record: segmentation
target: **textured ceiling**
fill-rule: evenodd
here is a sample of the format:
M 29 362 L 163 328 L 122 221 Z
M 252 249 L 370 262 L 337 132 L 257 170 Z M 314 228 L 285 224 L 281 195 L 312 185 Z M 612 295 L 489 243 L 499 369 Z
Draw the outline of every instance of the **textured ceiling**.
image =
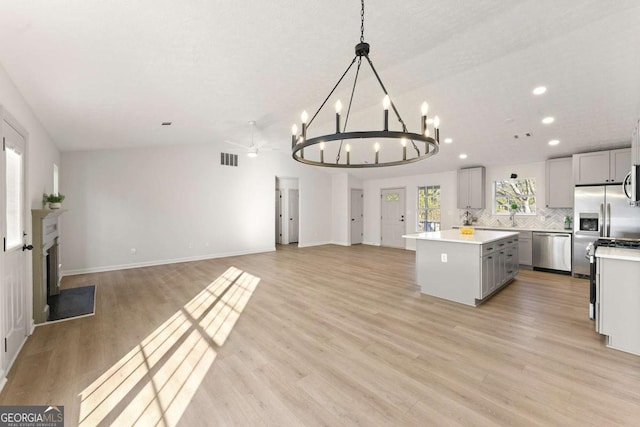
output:
M 289 128 L 303 109 L 314 112 L 353 57 L 353 47 L 359 40 L 359 2 L 355 0 L 295 0 L 264 2 L 192 1 L 2 0 L 0 7 L 0 61 L 62 151 L 170 144 L 207 143 L 229 148 L 223 140 L 249 141 L 248 120 L 257 120 L 261 139 L 286 149 L 290 140 Z M 634 122 L 640 115 L 640 5 L 636 0 L 565 0 L 561 1 L 483 0 L 407 0 L 400 2 L 376 0 L 366 2 L 365 38 L 372 46 L 371 57 L 408 126 L 417 132 L 420 103 L 426 99 L 442 120 L 442 136 L 454 138 L 453 144 L 442 144 L 439 155 L 415 165 L 356 172 L 364 178 L 451 170 L 470 165 L 514 164 L 628 144 Z M 363 88 L 357 92 L 351 123 L 353 129 L 381 121 L 380 91 L 370 90 L 372 78 L 363 73 Z M 317 118 L 317 131 L 332 125 L 331 107 L 326 115 Z M 531 90 L 542 83 L 549 91 L 541 97 L 532 96 Z M 532 132 L 532 137 L 514 140 L 513 133 Z M 548 114 L 557 120 L 549 126 L 539 123 Z M 344 87 L 338 94 L 345 103 L 349 87 Z M 556 148 L 547 145 L 549 138 L 562 141 Z M 172 127 L 160 127 L 162 121 L 173 121 Z M 466 161 L 457 158 L 461 152 L 468 154 Z

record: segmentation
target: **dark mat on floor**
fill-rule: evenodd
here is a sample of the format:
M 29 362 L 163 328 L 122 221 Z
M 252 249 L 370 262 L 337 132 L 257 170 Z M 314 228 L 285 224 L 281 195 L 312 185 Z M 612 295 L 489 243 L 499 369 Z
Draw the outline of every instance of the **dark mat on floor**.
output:
M 49 306 L 49 321 L 65 319 L 94 313 L 95 285 L 81 287 L 61 290 L 59 295 L 50 296 L 48 300 Z

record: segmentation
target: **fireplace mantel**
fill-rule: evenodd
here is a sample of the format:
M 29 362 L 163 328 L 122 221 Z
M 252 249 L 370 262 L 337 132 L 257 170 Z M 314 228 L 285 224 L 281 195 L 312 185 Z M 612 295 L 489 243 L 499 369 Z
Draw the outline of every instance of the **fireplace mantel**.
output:
M 67 210 L 61 209 L 33 209 L 32 214 L 32 237 L 33 250 L 32 254 L 33 266 L 33 317 L 36 324 L 44 323 L 48 320 L 49 310 L 47 299 L 49 295 L 57 295 L 59 291 L 58 244 L 59 237 L 58 224 L 58 217 Z
M 65 209 L 33 209 L 31 210 L 32 214 L 32 219 L 37 219 L 41 220 L 48 217 L 57 217 L 61 215 L 63 213 L 68 211 Z

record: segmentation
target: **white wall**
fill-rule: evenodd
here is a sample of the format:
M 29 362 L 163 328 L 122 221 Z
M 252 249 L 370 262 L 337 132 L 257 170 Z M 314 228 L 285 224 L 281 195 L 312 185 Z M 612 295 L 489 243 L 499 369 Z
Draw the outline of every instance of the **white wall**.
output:
M 0 104 L 28 133 L 29 156 L 28 173 L 28 205 L 30 209 L 42 209 L 42 194 L 52 192 L 53 184 L 53 163 L 60 164 L 60 153 L 57 147 L 9 77 L 0 64 Z
M 240 155 L 238 167 L 219 166 L 220 147 L 213 145 L 183 145 L 179 146 L 62 153 L 61 186 L 67 194 L 64 207 L 70 210 L 63 217 L 65 245 L 63 249 L 64 274 L 97 271 L 186 260 L 190 260 L 275 250 L 275 176 L 298 177 L 300 193 L 300 246 L 309 246 L 329 242 L 331 237 L 331 180 L 325 173 L 296 163 L 282 153 L 262 153 L 255 160 Z
M 345 173 L 331 175 L 332 181 L 332 242 L 339 245 L 350 246 L 349 229 L 349 215 L 350 211 L 349 206 L 350 202 L 349 175 Z
M 292 160 L 289 155 L 285 155 L 280 168 L 291 169 L 294 165 L 299 179 L 299 219 L 300 223 L 299 240 L 298 246 L 302 247 L 319 245 L 331 243 L 331 218 L 332 188 L 330 176 L 321 169 L 300 164 Z
M 362 189 L 363 185 L 361 180 L 347 173 L 332 174 L 332 243 L 345 246 L 351 245 L 351 189 Z
M 417 228 L 417 187 L 439 185 L 441 189 L 441 229 L 446 229 L 458 223 L 457 200 L 457 171 L 440 173 L 419 175 L 376 180 L 368 180 L 363 182 L 364 190 L 364 237 L 363 242 L 367 244 L 380 245 L 380 218 L 381 214 L 380 193 L 381 189 L 396 188 L 405 188 L 406 218 L 406 233 L 415 233 Z M 407 239 L 405 248 L 415 250 L 415 241 Z

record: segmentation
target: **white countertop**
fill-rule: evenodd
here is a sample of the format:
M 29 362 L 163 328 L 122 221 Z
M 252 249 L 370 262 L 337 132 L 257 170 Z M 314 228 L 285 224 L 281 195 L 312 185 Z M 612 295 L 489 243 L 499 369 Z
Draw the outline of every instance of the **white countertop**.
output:
M 634 249 L 630 249 L 610 247 L 598 247 L 595 252 L 595 256 L 601 258 L 605 258 L 622 260 L 635 261 L 640 262 L 640 250 Z
M 473 234 L 463 234 L 457 229 L 451 229 L 437 232 L 429 232 L 415 233 L 401 236 L 404 238 L 420 240 L 424 240 L 448 242 L 475 244 L 483 244 L 488 243 L 505 238 L 519 236 L 517 231 L 508 232 L 504 231 L 484 230 L 479 230 L 475 229 Z
M 472 225 L 474 229 L 486 230 L 511 231 L 521 231 L 544 232 L 563 233 L 567 233 L 572 234 L 574 230 L 570 229 L 557 229 L 533 227 L 508 227 L 506 226 L 502 227 L 498 226 Z M 461 227 L 468 227 L 466 226 L 453 226 L 458 228 Z

